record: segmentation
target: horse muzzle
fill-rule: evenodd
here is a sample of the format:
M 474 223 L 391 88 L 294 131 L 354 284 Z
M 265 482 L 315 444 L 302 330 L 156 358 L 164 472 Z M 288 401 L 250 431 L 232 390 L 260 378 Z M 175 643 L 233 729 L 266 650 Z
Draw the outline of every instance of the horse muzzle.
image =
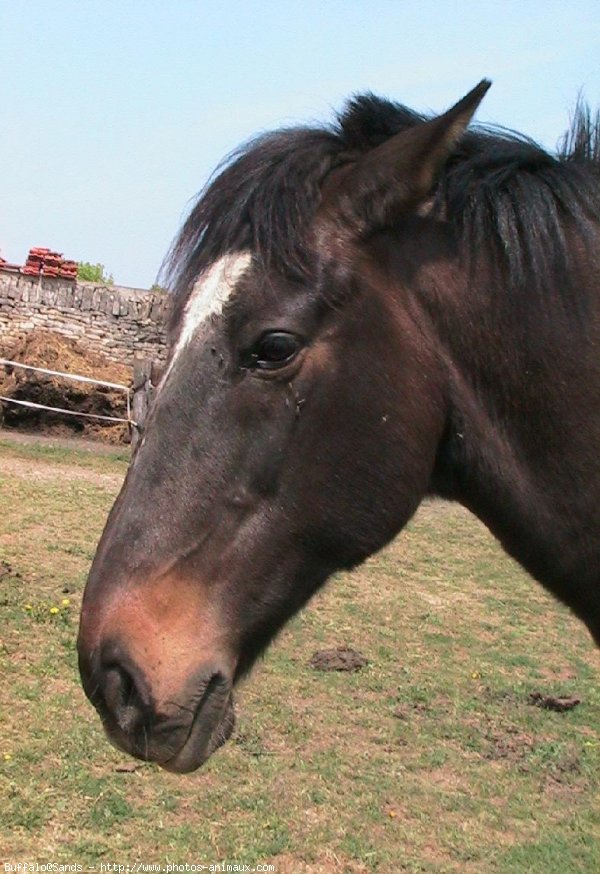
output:
M 180 688 L 157 702 L 146 676 L 122 648 L 114 644 L 105 644 L 89 656 L 80 647 L 80 670 L 85 692 L 100 715 L 108 738 L 116 747 L 142 760 L 155 762 L 165 769 L 177 773 L 188 773 L 200 767 L 230 736 L 235 722 L 231 682 L 222 666 L 212 664 L 199 666 Z

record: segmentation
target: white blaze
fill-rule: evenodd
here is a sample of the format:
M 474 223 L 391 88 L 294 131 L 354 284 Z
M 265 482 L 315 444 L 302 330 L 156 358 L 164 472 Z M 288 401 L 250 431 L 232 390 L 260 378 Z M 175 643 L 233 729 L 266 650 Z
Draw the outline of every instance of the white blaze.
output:
M 238 281 L 250 264 L 252 255 L 248 252 L 225 255 L 211 266 L 199 279 L 194 286 L 184 311 L 182 328 L 175 348 L 174 357 L 190 342 L 199 327 L 211 314 L 221 314 L 224 305 L 230 297 L 236 286 Z
M 193 338 L 199 329 L 211 315 L 217 315 L 221 313 L 224 305 L 233 293 L 239 280 L 251 263 L 252 254 L 247 251 L 224 255 L 202 274 L 194 286 L 184 309 L 181 330 L 167 370 L 162 381 L 163 385 L 177 358 Z

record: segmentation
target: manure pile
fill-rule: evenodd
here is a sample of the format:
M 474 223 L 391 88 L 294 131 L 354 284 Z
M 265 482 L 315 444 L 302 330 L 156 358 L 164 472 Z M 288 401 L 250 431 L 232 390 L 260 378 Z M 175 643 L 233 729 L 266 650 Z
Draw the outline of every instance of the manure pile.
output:
M 7 397 L 80 412 L 105 416 L 126 417 L 126 395 L 124 391 L 7 366 L 0 366 L 0 394 Z M 86 350 L 81 342 L 47 331 L 33 331 L 17 343 L 2 350 L 2 357 L 32 366 L 71 373 L 109 382 L 131 385 L 132 375 L 130 367 L 112 362 L 100 354 Z M 130 438 L 127 424 L 90 419 L 0 402 L 4 427 L 68 436 L 79 435 L 115 443 L 128 443 Z

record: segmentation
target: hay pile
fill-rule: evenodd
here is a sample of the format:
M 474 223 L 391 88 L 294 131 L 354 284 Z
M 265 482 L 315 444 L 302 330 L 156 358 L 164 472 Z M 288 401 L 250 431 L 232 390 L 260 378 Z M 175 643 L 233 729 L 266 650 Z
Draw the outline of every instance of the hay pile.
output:
M 12 398 L 82 412 L 109 416 L 126 417 L 126 394 L 122 391 L 20 369 L 0 366 L 0 394 Z M 85 349 L 82 344 L 61 335 L 44 331 L 33 331 L 13 346 L 2 349 L 2 357 L 34 366 L 86 376 L 97 379 L 130 386 L 132 374 L 129 367 L 113 363 L 100 354 Z M 124 423 L 114 423 L 77 417 L 10 404 L 1 403 L 5 427 L 25 429 L 72 436 L 76 434 L 117 443 L 129 442 L 128 426 Z

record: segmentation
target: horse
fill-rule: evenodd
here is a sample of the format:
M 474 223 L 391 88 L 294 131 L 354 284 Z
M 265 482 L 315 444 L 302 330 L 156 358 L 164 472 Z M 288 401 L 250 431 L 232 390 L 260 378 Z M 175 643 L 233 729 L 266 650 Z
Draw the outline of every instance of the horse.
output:
M 81 681 L 112 742 L 132 755 L 182 774 L 198 768 L 228 738 L 234 725 L 233 689 L 281 628 L 336 571 L 354 568 L 397 536 L 428 494 L 461 503 L 484 522 L 508 553 L 580 618 L 600 645 L 600 122 L 581 101 L 556 156 L 514 131 L 469 124 L 490 84 L 485 79 L 447 112 L 429 117 L 369 93 L 353 97 L 329 125 L 286 128 L 263 134 L 232 154 L 202 192 L 168 254 L 166 271 L 173 297 L 168 331 L 170 352 L 150 413 L 96 551 L 83 597 L 78 642 Z

